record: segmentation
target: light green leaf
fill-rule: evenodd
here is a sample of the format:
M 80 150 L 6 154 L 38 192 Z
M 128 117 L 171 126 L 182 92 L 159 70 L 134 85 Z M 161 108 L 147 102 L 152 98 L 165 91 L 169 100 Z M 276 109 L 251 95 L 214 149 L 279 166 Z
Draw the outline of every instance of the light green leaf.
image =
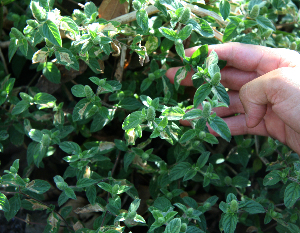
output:
M 178 69 L 175 75 L 174 80 L 174 85 L 176 90 L 178 90 L 180 86 L 181 81 L 184 79 L 185 79 L 187 72 L 185 68 L 186 67 L 182 67 Z M 183 52 L 184 54 L 184 51 Z
M 174 40 L 178 38 L 178 34 L 173 30 L 169 28 L 164 27 L 160 27 L 159 30 L 163 35 L 164 36 L 168 39 L 172 41 L 176 41 Z
M 148 30 L 148 15 L 146 10 L 143 9 L 139 9 L 141 10 L 137 11 L 136 16 L 137 22 L 140 27 L 141 27 L 144 32 L 147 32 Z
M 191 34 L 193 27 L 193 26 L 189 24 L 190 25 L 186 25 L 179 33 L 177 37 L 181 39 L 182 40 L 184 40 L 188 38 Z
M 39 92 L 41 93 L 37 93 L 34 97 L 34 102 L 35 104 L 46 105 L 50 103 L 52 103 L 56 101 L 56 98 L 53 96 L 47 93 L 45 93 Z
M 96 6 L 93 2 L 87 2 L 84 6 L 84 13 L 85 13 L 87 17 L 91 17 L 94 13 L 98 13 L 98 10 Z
M 45 37 L 46 38 L 52 43 L 55 45 L 60 46 L 62 46 L 62 41 L 59 30 L 55 23 L 50 20 L 48 20 L 43 24 L 42 29 L 43 33 Z
M 226 26 L 225 31 L 223 35 L 223 42 L 227 42 L 231 40 L 233 38 L 237 36 L 237 30 L 238 26 L 237 25 L 233 23 L 230 23 Z
M 70 67 L 78 71 L 79 69 L 79 64 L 76 58 L 71 52 L 71 51 L 65 48 L 61 47 L 57 47 L 55 53 L 55 55 L 57 59 L 57 63 L 64 65 L 68 67 Z
M 7 198 L 4 194 L 0 192 L 0 210 L 4 210 L 2 211 L 7 212 L 10 210 L 10 206 L 9 202 Z
M 175 45 L 175 49 L 177 53 L 180 57 L 185 58 L 185 52 L 184 47 L 182 43 L 177 44 Z
M 168 119 L 169 120 L 178 120 L 182 119 L 183 115 L 185 114 L 184 110 L 178 107 L 170 107 L 172 108 L 167 108 L 162 114 L 162 116 L 166 116 Z
M 60 26 L 62 30 L 70 31 L 74 34 L 79 34 L 79 29 L 77 24 L 69 17 L 62 17 L 60 21 L 61 21 Z
M 128 130 L 136 127 L 143 122 L 142 116 L 142 112 L 141 111 L 138 111 L 134 112 L 127 116 L 124 121 L 122 127 L 123 130 Z
M 112 191 L 112 186 L 110 184 L 103 182 L 102 182 L 98 183 L 98 185 L 99 187 L 107 192 L 111 193 Z
M 39 130 L 35 129 L 31 129 L 28 134 L 28 135 L 32 140 L 37 142 L 41 142 L 43 137 L 43 133 Z

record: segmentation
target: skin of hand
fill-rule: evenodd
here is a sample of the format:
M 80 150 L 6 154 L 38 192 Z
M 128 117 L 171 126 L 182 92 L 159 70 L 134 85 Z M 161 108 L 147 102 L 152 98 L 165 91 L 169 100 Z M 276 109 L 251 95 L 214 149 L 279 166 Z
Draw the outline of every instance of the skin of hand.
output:
M 227 123 L 232 135 L 240 135 L 247 134 L 267 136 L 277 139 L 288 146 L 300 155 L 300 54 L 295 51 L 278 48 L 270 48 L 261 46 L 235 43 L 225 43 L 227 44 L 213 45 L 209 45 L 209 53 L 213 50 L 217 53 L 220 59 L 228 61 L 226 67 L 221 70 L 221 83 L 229 90 L 230 105 L 228 109 L 223 107 L 212 109 Z M 178 68 L 174 67 L 167 71 L 166 75 L 173 83 L 175 74 Z M 193 73 L 190 72 L 180 85 L 193 86 L 191 78 Z M 197 48 L 196 47 L 185 50 L 186 56 L 190 57 Z M 183 126 L 190 123 L 182 121 Z M 211 132 L 215 135 L 218 134 Z

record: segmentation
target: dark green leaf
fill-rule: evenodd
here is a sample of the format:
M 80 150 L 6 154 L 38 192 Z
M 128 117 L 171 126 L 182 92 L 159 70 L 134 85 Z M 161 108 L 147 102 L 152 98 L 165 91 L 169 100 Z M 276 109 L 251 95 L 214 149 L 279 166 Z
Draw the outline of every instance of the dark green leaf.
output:
M 170 178 L 172 181 L 175 180 L 179 179 L 185 175 L 187 171 L 191 168 L 191 164 L 187 162 L 182 162 L 178 164 L 174 167 L 172 169 L 170 172 Z
M 286 187 L 284 194 L 284 203 L 287 208 L 291 208 L 300 197 L 300 185 L 297 183 L 294 182 L 290 184 Z
M 16 115 L 21 113 L 28 109 L 30 105 L 30 103 L 24 100 L 21 100 L 21 101 L 17 103 L 15 107 L 13 109 L 11 113 L 12 115 Z
M 9 200 L 9 204 L 10 208 L 9 211 L 8 211 L 4 213 L 5 217 L 7 220 L 8 221 L 14 217 L 17 213 L 21 207 L 21 203 L 20 194 L 16 193 L 18 194 L 16 194 L 12 197 Z
M 240 204 L 239 207 L 249 213 L 252 214 L 264 213 L 266 212 L 263 206 L 259 203 L 253 200 L 249 200 L 245 201 L 245 203 Z
M 38 194 L 42 194 L 46 192 L 50 189 L 51 185 L 46 181 L 37 179 L 32 181 L 27 185 L 26 184 L 26 189 L 32 191 L 30 192 L 34 192 Z
M 191 140 L 192 139 L 196 136 L 196 133 L 194 129 L 191 129 L 187 131 L 181 136 L 180 141 L 180 143 L 184 143 Z
M 231 134 L 229 129 L 225 121 L 221 118 L 217 116 L 210 120 L 209 123 L 210 127 L 224 139 L 229 142 L 230 142 L 231 138 Z
M 207 162 L 209 158 L 210 154 L 210 152 L 206 151 L 205 152 L 204 151 L 198 159 L 197 162 L 197 166 L 199 169 L 203 167 L 204 167 L 204 166 Z
M 233 214 L 229 213 L 227 214 L 223 214 L 222 216 L 223 218 L 221 220 L 222 226 L 224 230 L 224 233 L 234 233 L 235 231 L 238 219 L 237 214 Z
M 61 149 L 65 152 L 69 154 L 77 154 L 81 153 L 81 149 L 79 145 L 77 143 L 70 141 L 66 141 L 59 144 L 60 149 Z
M 176 218 L 172 220 L 171 220 L 167 226 L 164 232 L 167 233 L 179 233 L 180 231 L 181 224 L 181 220 L 180 218 Z
M 119 107 L 129 110 L 134 110 L 138 109 L 142 106 L 143 106 L 140 101 L 139 102 L 136 98 L 130 97 L 126 97 L 128 98 L 124 98 L 119 104 Z
M 93 185 L 92 185 L 86 188 L 86 195 L 88 199 L 89 202 L 93 205 L 95 204 L 97 195 L 96 187 Z
M 77 187 L 81 188 L 88 187 L 96 183 L 96 181 L 92 179 L 86 178 L 81 178 L 83 179 L 79 179 L 76 184 Z
M 76 85 L 74 85 L 71 89 L 72 94 L 76 97 L 85 97 L 86 95 L 84 90 L 84 86 L 80 84 Z
M 278 170 L 273 170 L 275 171 L 271 171 L 269 174 L 268 173 L 265 177 L 263 181 L 263 185 L 266 186 L 273 185 L 277 183 L 281 180 L 281 177 Z
M 212 88 L 211 89 L 211 85 L 208 83 L 201 85 L 197 90 L 194 97 L 194 108 L 197 108 L 205 99 L 210 93 Z
M 188 171 L 187 172 L 184 176 L 183 181 L 186 181 L 192 179 L 197 173 L 197 171 L 193 169 L 191 169 Z
M 76 196 L 74 191 L 72 191 L 74 190 L 69 187 L 66 187 L 64 190 L 65 193 L 68 198 L 75 199 L 76 201 Z

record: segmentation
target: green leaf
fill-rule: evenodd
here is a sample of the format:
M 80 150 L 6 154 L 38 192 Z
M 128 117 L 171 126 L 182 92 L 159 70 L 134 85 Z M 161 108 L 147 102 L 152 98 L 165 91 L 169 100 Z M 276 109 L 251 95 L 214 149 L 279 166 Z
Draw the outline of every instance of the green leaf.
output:
M 188 38 L 191 34 L 193 27 L 193 26 L 189 24 L 190 25 L 186 25 L 179 33 L 177 37 L 182 40 L 184 40 Z
M 111 193 L 112 191 L 112 186 L 110 184 L 103 182 L 102 182 L 98 183 L 98 185 L 99 187 L 107 192 Z
M 79 69 L 79 64 L 76 58 L 71 52 L 71 51 L 65 48 L 61 47 L 57 47 L 55 51 L 55 56 L 57 59 L 57 63 L 64 65 L 68 67 L 70 67 L 78 71 Z
M 180 141 L 180 143 L 184 143 L 191 140 L 192 139 L 196 136 L 196 133 L 194 129 L 191 129 L 187 131 L 181 136 Z
M 224 230 L 224 233 L 234 233 L 235 231 L 238 219 L 237 214 L 233 214 L 229 213 L 227 214 L 223 214 L 222 216 L 223 218 L 221 219 L 221 223 Z
M 18 40 L 16 38 L 12 38 L 11 37 L 10 42 L 8 49 L 8 55 L 9 61 L 10 63 L 12 58 L 16 52 L 18 48 Z
M 129 166 L 132 162 L 135 157 L 135 154 L 133 153 L 126 153 L 124 157 L 124 170 L 127 172 Z
M 37 93 L 34 97 L 34 100 L 35 104 L 46 105 L 50 103 L 52 103 L 56 101 L 56 98 L 53 96 L 47 93 L 45 93 L 39 92 L 41 93 Z
M 26 189 L 31 191 L 32 192 L 39 194 L 42 194 L 48 191 L 51 187 L 51 185 L 46 181 L 37 179 L 30 182 L 30 183 L 26 185 Z
M 96 202 L 96 200 L 97 194 L 96 187 L 93 185 L 89 186 L 86 189 L 86 195 L 88 199 L 88 200 L 93 206 Z
M 191 164 L 187 162 L 182 162 L 178 164 L 174 167 L 172 169 L 170 172 L 170 178 L 172 181 L 175 180 L 179 179 L 185 175 L 187 171 L 191 168 Z
M 246 203 L 242 203 L 238 206 L 242 209 L 250 214 L 266 213 L 264 212 L 266 212 L 263 206 L 259 203 L 253 200 L 248 200 L 246 201 L 244 202 Z
M 144 32 L 147 32 L 148 30 L 148 15 L 146 10 L 143 9 L 139 9 L 141 10 L 137 11 L 136 16 L 137 22 L 140 27 L 141 27 Z
M 266 17 L 262 16 L 258 16 L 256 19 L 257 22 L 259 26 L 260 26 L 265 29 L 270 29 L 275 31 L 276 29 L 273 23 Z
M 60 26 L 62 30 L 64 30 L 72 32 L 74 34 L 79 34 L 79 29 L 77 24 L 69 17 L 62 17 L 60 21 L 61 21 Z
M 45 37 L 46 38 L 52 43 L 55 45 L 60 46 L 62 46 L 62 41 L 59 30 L 55 23 L 50 20 L 48 20 L 43 24 L 42 29 L 43 33 Z
M 142 82 L 140 89 L 141 89 L 141 92 L 143 92 L 149 88 L 152 83 L 152 82 L 149 78 L 145 78 Z
M 231 134 L 229 129 L 225 121 L 221 118 L 217 116 L 210 120 L 209 119 L 209 123 L 210 127 L 224 139 L 229 142 L 230 142 L 231 138 Z
M 230 23 L 226 26 L 225 31 L 223 35 L 223 42 L 227 42 L 231 40 L 233 38 L 237 36 L 237 31 L 238 27 L 237 25 L 233 23 Z
M 202 110 L 198 109 L 193 109 L 189 111 L 184 114 L 183 119 L 184 120 L 189 120 L 201 117 L 202 113 Z
M 84 114 L 86 111 L 88 105 L 92 103 L 86 98 L 83 99 L 81 99 L 75 106 L 73 110 L 73 116 L 72 114 L 73 121 L 78 121 L 84 119 Z
M 227 92 L 223 85 L 220 82 L 218 85 L 213 87 L 212 90 L 212 91 L 217 97 L 219 101 L 225 103 L 228 107 L 230 104 L 230 100 Z
M 192 179 L 197 173 L 197 171 L 193 169 L 190 169 L 184 176 L 183 181 L 186 181 Z
M 21 101 L 17 103 L 15 107 L 13 109 L 11 113 L 12 115 L 16 115 L 21 113 L 28 109 L 30 105 L 30 103 L 24 100 L 21 100 Z
M 76 186 L 80 188 L 88 187 L 98 182 L 94 180 L 89 178 L 83 178 L 81 179 L 80 179 L 77 181 Z
M 209 158 L 210 154 L 210 152 L 206 151 L 205 152 L 204 151 L 198 159 L 197 162 L 197 167 L 200 169 L 206 164 Z
M 84 6 L 84 13 L 85 13 L 87 17 L 91 17 L 94 13 L 98 13 L 98 10 L 96 6 L 93 2 L 87 2 Z
M 77 143 L 70 141 L 66 141 L 59 144 L 60 149 L 69 154 L 77 154 L 81 153 L 81 149 L 79 145 Z
M 72 191 L 74 190 L 69 187 L 66 187 L 64 190 L 65 193 L 68 198 L 75 199 L 76 200 L 77 199 L 74 191 Z
M 210 93 L 212 88 L 210 84 L 208 83 L 201 85 L 197 90 L 194 97 L 194 108 L 197 108 L 205 99 Z
M 176 41 L 174 40 L 178 38 L 178 34 L 173 30 L 169 28 L 164 27 L 160 27 L 159 30 L 163 35 L 164 36 L 168 39 L 172 41 Z
M 185 52 L 184 47 L 182 43 L 177 44 L 175 45 L 175 49 L 177 53 L 180 57 L 185 58 Z
M 39 20 L 37 21 L 42 21 L 46 20 L 47 16 L 47 13 L 45 9 L 44 9 L 39 1 L 31 1 L 30 5 L 31 11 L 35 19 Z
M 21 203 L 20 194 L 16 193 L 13 197 L 9 199 L 9 205 L 10 207 L 9 211 L 8 211 L 4 213 L 5 217 L 7 220 L 8 221 L 14 217 L 17 213 L 21 207 Z
M 127 97 L 120 101 L 119 106 L 119 107 L 129 110 L 134 110 L 138 109 L 143 106 L 140 101 L 139 101 L 135 98 L 131 97 Z
M 284 203 L 287 208 L 291 208 L 300 197 L 300 185 L 297 183 L 294 182 L 290 184 L 286 187 L 284 194 Z
M 84 90 L 84 86 L 80 84 L 76 85 L 74 85 L 71 89 L 72 94 L 76 97 L 85 97 L 86 95 Z
M 49 81 L 57 84 L 60 83 L 61 77 L 60 71 L 59 70 L 55 64 L 51 62 L 47 62 L 43 69 L 43 73 L 44 75 Z
M 263 181 L 263 185 L 265 186 L 274 185 L 278 183 L 281 179 L 281 177 L 278 170 L 273 170 L 275 171 L 272 171 L 266 175 Z
M 214 31 L 211 26 L 210 26 L 206 20 L 197 18 L 197 23 L 194 19 L 190 19 L 187 23 L 193 26 L 193 30 L 202 36 L 205 37 L 209 38 L 214 37 Z
M 58 205 L 61 206 L 70 198 L 65 194 L 64 190 L 59 197 L 58 200 Z
M 217 138 L 213 135 L 209 133 L 206 133 L 206 135 L 204 139 L 203 140 L 208 143 L 213 144 L 218 144 L 219 143 Z
M 0 130 L 0 141 L 6 140 L 9 136 L 9 135 L 6 130 Z
M 168 223 L 168 224 L 164 232 L 165 233 L 178 233 L 180 232 L 181 224 L 181 220 L 180 218 L 176 218 L 174 219 Z
M 185 114 L 184 110 L 178 107 L 170 107 L 172 108 L 167 108 L 162 114 L 162 116 L 166 116 L 168 120 L 178 120 L 182 119 L 183 115 Z
M 0 210 L 3 210 L 5 212 L 9 212 L 10 210 L 10 204 L 7 198 L 4 194 L 0 192 Z
M 222 0 L 220 3 L 219 9 L 220 7 L 220 12 L 224 20 L 226 20 L 230 13 L 230 3 L 226 0 Z
M 143 122 L 142 116 L 142 112 L 141 111 L 138 111 L 134 112 L 127 116 L 124 121 L 122 127 L 123 130 L 128 130 L 136 127 Z
M 176 90 L 178 90 L 181 82 L 184 78 L 185 79 L 187 72 L 185 68 L 186 67 L 182 67 L 178 69 L 175 75 L 174 80 L 174 85 Z

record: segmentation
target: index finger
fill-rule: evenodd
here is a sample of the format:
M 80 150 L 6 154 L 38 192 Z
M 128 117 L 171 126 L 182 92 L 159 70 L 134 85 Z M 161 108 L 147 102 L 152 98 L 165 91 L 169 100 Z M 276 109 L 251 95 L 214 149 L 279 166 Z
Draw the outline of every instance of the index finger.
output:
M 220 60 L 227 60 L 227 66 L 233 67 L 242 71 L 253 71 L 257 72 L 258 76 L 262 75 L 276 69 L 283 67 L 291 67 L 300 66 L 300 56 L 297 52 L 286 49 L 277 49 L 256 45 L 236 43 L 235 41 L 231 43 L 222 44 L 214 45 L 209 45 L 209 54 L 213 49 L 218 55 Z M 186 56 L 191 56 L 197 48 L 186 49 Z

